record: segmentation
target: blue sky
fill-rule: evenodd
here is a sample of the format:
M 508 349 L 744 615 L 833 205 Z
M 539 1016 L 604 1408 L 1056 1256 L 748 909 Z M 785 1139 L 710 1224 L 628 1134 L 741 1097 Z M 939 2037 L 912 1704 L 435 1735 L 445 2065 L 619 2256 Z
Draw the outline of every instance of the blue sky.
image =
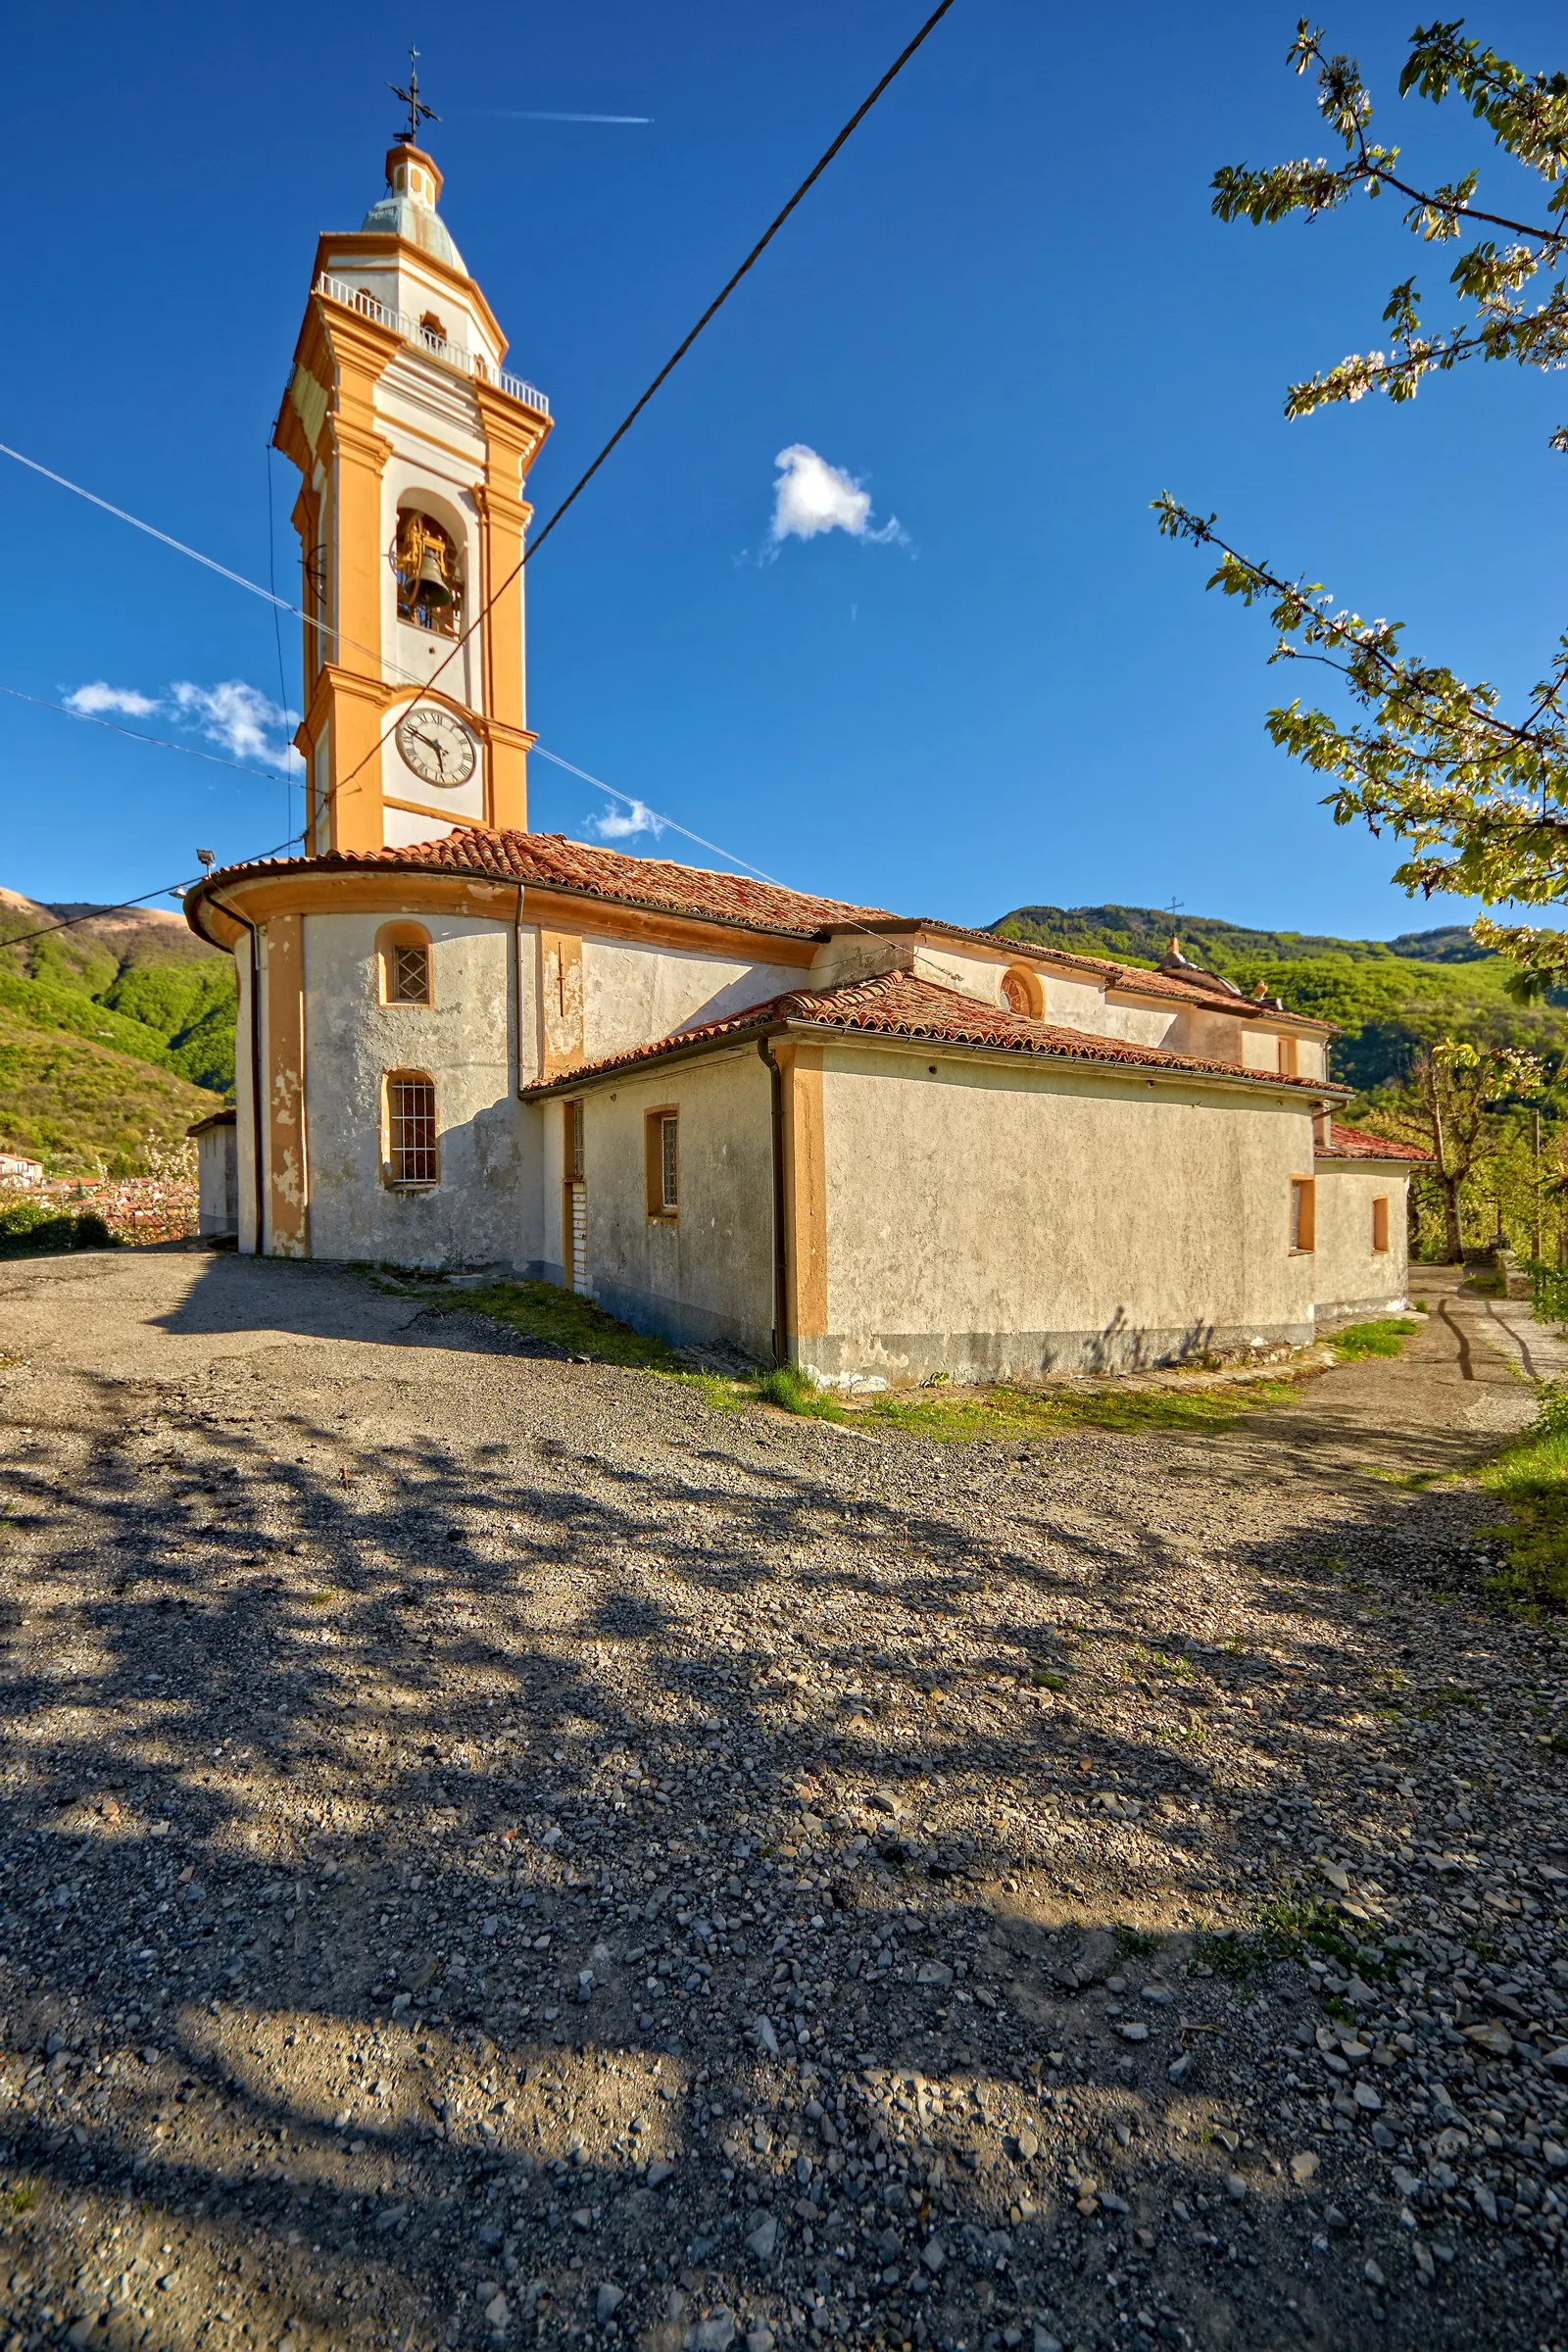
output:
M 1545 444 L 1568 411 L 1560 384 L 1494 368 L 1431 383 L 1402 411 L 1373 401 L 1289 426 L 1280 412 L 1286 382 L 1376 342 L 1387 289 L 1415 267 L 1440 318 L 1443 263 L 1402 234 L 1392 203 L 1268 232 L 1212 221 L 1206 185 L 1219 163 L 1325 151 L 1309 89 L 1283 69 L 1297 10 L 1244 0 L 1064 13 L 1027 0 L 960 0 L 530 567 L 530 720 L 552 750 L 791 884 L 979 923 L 1023 901 L 1165 903 L 1263 923 L 1384 937 L 1459 911 L 1393 889 L 1391 847 L 1332 826 L 1312 778 L 1271 750 L 1261 716 L 1291 684 L 1265 668 L 1267 624 L 1203 594 L 1200 561 L 1157 539 L 1148 502 L 1167 486 L 1251 550 L 1326 581 L 1363 612 L 1402 616 L 1410 646 L 1520 693 L 1542 672 L 1559 628 L 1568 466 Z M 355 225 L 378 193 L 408 31 L 371 6 L 195 7 L 176 0 L 150 13 L 99 5 L 28 13 L 11 31 L 13 221 L 3 440 L 254 578 L 268 577 L 268 439 L 301 318 L 318 229 Z M 549 391 L 559 421 L 532 483 L 544 514 L 920 19 L 920 0 L 800 0 L 771 8 L 601 0 L 551 13 L 476 1 L 416 23 L 449 225 L 512 339 L 511 365 Z M 282 680 L 268 608 L 0 459 L 13 570 L 0 685 L 55 700 L 98 679 L 159 705 L 139 725 L 195 743 L 277 742 L 264 706 L 296 699 L 297 637 L 284 621 Z M 0 698 L 1 883 L 52 901 L 129 895 L 190 873 L 198 841 L 228 861 L 284 836 L 286 791 Z M 1521 193 L 1465 118 L 1393 95 L 1412 12 L 1375 0 L 1324 20 L 1386 97 L 1378 127 L 1432 176 L 1482 160 L 1483 200 Z M 809 450 L 870 494 L 869 528 L 768 543 L 779 451 Z M 1563 64 L 1557 12 L 1505 4 L 1470 27 L 1528 67 Z M 604 801 L 536 760 L 532 821 L 582 836 Z M 271 460 L 278 587 L 294 595 L 289 467 Z M 632 127 L 516 121 L 512 108 L 651 116 Z M 629 845 L 697 857 L 672 835 Z

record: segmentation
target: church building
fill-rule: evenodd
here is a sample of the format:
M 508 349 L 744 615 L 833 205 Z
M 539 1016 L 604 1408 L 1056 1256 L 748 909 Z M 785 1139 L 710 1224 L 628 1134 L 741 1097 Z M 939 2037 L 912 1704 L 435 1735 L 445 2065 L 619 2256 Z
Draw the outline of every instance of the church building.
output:
M 528 470 L 552 426 L 548 399 L 506 368 L 507 340 L 438 213 L 442 174 L 410 130 L 387 154 L 387 190 L 356 231 L 322 235 L 275 442 L 298 470 L 305 645 L 306 854 L 215 871 L 185 901 L 193 929 L 235 956 L 239 990 L 234 1195 L 241 1250 L 437 1269 L 499 1266 L 575 1288 L 642 1331 L 796 1363 L 823 1381 L 897 1384 L 1137 1365 L 1310 1340 L 1322 1318 L 1389 1309 L 1405 1292 L 1406 1177 L 1416 1154 L 1345 1127 L 1326 1058 L 1330 1030 L 1170 956 L 1155 972 L 528 830 L 524 574 Z

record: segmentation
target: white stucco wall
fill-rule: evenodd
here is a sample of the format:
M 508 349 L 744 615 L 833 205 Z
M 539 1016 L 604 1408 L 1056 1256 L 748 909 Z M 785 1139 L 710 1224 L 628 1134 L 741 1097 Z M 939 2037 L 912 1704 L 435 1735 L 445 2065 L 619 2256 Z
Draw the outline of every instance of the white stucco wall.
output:
M 1319 1160 L 1316 1167 L 1314 1287 L 1318 1316 L 1325 1320 L 1353 1313 L 1386 1312 L 1404 1303 L 1408 1278 L 1407 1174 L 1397 1163 L 1338 1163 Z M 1373 1200 L 1380 1197 L 1389 1202 L 1389 1250 L 1381 1253 L 1373 1250 Z
M 680 1063 L 586 1096 L 584 1133 L 588 1266 L 592 1294 L 601 1305 L 635 1327 L 680 1342 L 729 1342 L 762 1360 L 770 1354 L 773 1306 L 772 1124 L 769 1075 L 753 1045 L 740 1051 Z M 671 1223 L 647 1216 L 644 1114 L 666 1105 L 679 1112 L 679 1214 Z M 560 1107 L 552 1102 L 559 1159 Z
M 896 1383 L 944 1369 L 956 1377 L 1022 1376 L 1053 1368 L 1095 1368 L 1169 1359 L 1213 1345 L 1308 1341 L 1312 1327 L 1312 1259 L 1289 1253 L 1290 1177 L 1312 1171 L 1311 1115 L 1303 1103 L 1120 1078 L 940 1059 L 935 1078 L 917 1055 L 829 1049 L 824 1061 L 823 1117 L 828 1234 L 827 1337 L 802 1341 L 802 1357 L 824 1376 L 880 1375 Z
M 374 942 L 386 914 L 309 914 L 304 923 L 305 1072 L 312 1256 L 438 1267 L 498 1262 L 518 1267 L 541 1258 L 538 1114 L 517 1103 L 513 1089 L 516 1055 L 513 925 L 456 915 L 420 914 L 431 937 L 434 1004 L 426 1007 L 378 1004 Z M 441 1181 L 430 1191 L 392 1190 L 382 1178 L 382 1087 L 385 1074 L 398 1068 L 427 1072 L 436 1084 Z
M 590 1061 L 615 1054 L 811 984 L 808 967 L 762 964 L 677 950 L 585 936 L 582 949 L 584 1006 L 584 1056 Z

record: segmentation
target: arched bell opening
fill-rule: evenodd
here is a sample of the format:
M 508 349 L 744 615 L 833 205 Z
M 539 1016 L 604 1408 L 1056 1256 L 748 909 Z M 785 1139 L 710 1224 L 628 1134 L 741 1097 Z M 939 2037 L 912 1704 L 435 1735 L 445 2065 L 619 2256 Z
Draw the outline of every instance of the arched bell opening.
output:
M 399 619 L 438 634 L 457 637 L 463 625 L 464 585 L 459 552 L 450 532 L 430 514 L 413 506 L 400 510 L 391 560 L 397 580 L 397 611 Z

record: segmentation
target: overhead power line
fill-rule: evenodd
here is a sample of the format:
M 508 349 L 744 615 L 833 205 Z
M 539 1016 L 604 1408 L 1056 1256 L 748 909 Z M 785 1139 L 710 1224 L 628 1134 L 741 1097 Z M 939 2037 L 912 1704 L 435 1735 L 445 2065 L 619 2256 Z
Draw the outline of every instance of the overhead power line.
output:
M 70 918 L 64 918 L 31 931 L 0 938 L 0 950 L 19 945 L 92 921 L 116 912 L 132 910 L 162 897 L 176 895 L 193 886 L 193 877 L 184 881 L 161 887 L 138 898 L 94 907 L 83 913 Z
M 548 518 L 505 580 L 491 593 L 434 671 L 420 681 L 400 670 L 404 680 L 428 688 L 441 676 L 597 473 L 629 429 L 867 115 L 952 7 L 955 0 L 942 0 L 859 105 Z M 291 615 L 396 670 L 400 667 L 374 649 L 359 645 L 276 594 L 1 442 L 0 453 Z M 774 880 L 738 856 L 652 810 L 657 821 L 763 881 Z M 535 744 L 534 751 L 633 808 L 647 806 Z M 381 753 L 395 731 L 395 724 L 323 799 L 330 803 Z M 181 745 L 94 720 L 138 740 L 233 767 L 239 765 Z M 7 687 L 0 691 L 75 717 L 95 717 Z M 190 887 L 182 882 L 121 904 L 129 907 Z M 254 856 L 257 859 L 281 854 L 303 838 L 293 834 L 285 841 Z M 76 917 L 46 928 L 64 929 L 93 917 Z M 241 768 L 239 772 L 261 776 L 263 771 Z
M 62 703 L 25 693 L 16 688 L 0 684 L 0 693 L 20 702 L 46 709 L 84 723 L 89 723 L 156 748 L 162 748 L 249 776 L 273 783 L 288 780 L 288 771 L 282 767 L 261 770 L 202 750 L 196 746 L 154 736 Z
M 651 401 L 866 116 L 951 8 L 955 0 L 942 0 L 841 129 L 741 263 L 679 344 L 532 540 L 514 568 L 485 601 L 424 684 L 432 687 L 502 597 L 504 597 Z M 372 760 L 377 760 L 396 728 L 396 723 L 323 798 L 328 802 L 346 789 Z

